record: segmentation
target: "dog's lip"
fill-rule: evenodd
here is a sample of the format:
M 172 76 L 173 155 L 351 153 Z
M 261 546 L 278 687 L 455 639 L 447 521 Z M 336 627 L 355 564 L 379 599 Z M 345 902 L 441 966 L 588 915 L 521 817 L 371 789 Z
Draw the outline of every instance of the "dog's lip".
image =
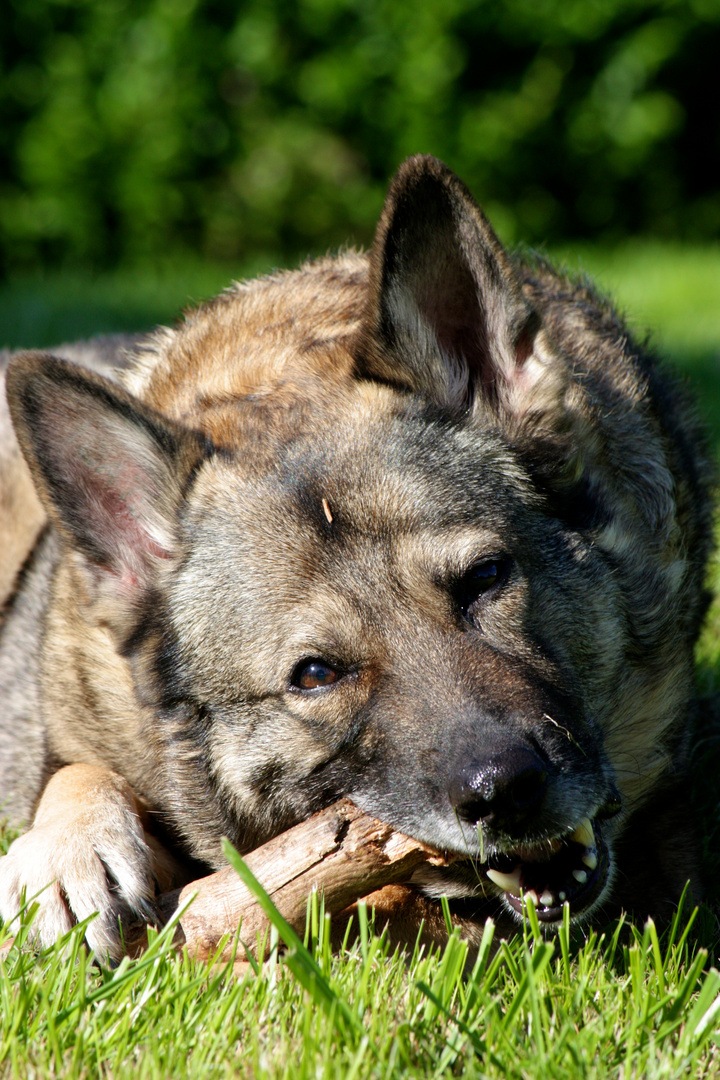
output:
M 610 862 L 609 852 L 597 822 L 585 817 L 570 834 L 539 844 L 525 844 L 489 858 L 485 870 L 487 876 L 500 891 L 507 905 L 518 914 L 523 914 L 527 898 L 531 898 L 539 921 L 552 924 L 562 920 L 564 903 L 568 904 L 573 918 L 589 907 L 598 898 L 608 878 Z

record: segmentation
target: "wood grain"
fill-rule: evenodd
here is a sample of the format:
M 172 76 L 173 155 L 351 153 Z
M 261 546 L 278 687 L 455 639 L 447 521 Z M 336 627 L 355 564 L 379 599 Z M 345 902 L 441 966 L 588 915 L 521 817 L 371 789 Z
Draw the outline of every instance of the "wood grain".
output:
M 335 916 L 369 893 L 379 897 L 384 887 L 408 882 L 414 870 L 423 863 L 446 865 L 451 858 L 392 829 L 389 825 L 367 815 L 348 800 L 341 800 L 244 856 L 245 861 L 290 925 L 302 935 L 305 925 L 308 895 L 317 890 L 324 898 L 325 911 Z M 157 906 L 163 923 L 192 898 L 189 908 L 181 915 L 174 939 L 178 947 L 186 946 L 191 954 L 202 960 L 216 955 L 221 940 L 229 935 L 230 940 L 216 959 L 227 960 L 233 949 L 235 936 L 240 925 L 239 957 L 244 956 L 243 945 L 260 960 L 260 942 L 267 937 L 269 922 L 254 896 L 229 866 L 161 897 Z M 128 935 L 129 951 L 138 950 L 140 938 L 137 928 Z M 404 919 L 412 902 L 410 889 L 402 891 Z M 393 893 L 389 890 L 383 916 L 389 919 Z M 418 899 L 423 913 L 429 901 Z

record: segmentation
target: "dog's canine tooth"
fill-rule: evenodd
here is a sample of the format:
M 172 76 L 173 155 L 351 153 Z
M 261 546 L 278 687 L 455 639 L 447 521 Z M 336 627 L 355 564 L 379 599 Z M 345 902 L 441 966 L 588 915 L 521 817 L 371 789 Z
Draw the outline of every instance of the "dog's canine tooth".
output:
M 570 840 L 586 847 L 591 848 L 595 846 L 595 839 L 593 827 L 591 820 L 586 816 L 578 825 L 572 834 Z
M 520 882 L 520 869 L 519 867 L 511 874 L 507 874 L 497 870 L 490 868 L 486 870 L 487 877 L 502 890 L 515 896 L 520 897 L 522 893 Z
M 597 867 L 598 859 L 595 849 L 592 849 L 585 852 L 582 856 L 582 861 L 584 865 L 588 867 L 589 870 L 593 870 Z

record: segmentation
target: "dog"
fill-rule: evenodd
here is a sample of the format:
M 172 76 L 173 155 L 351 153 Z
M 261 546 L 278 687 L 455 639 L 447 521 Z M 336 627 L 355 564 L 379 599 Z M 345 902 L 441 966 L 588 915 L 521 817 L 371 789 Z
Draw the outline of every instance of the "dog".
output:
M 471 933 L 490 915 L 516 929 L 529 894 L 545 928 L 561 922 L 565 903 L 578 923 L 624 910 L 662 918 L 676 904 L 688 879 L 697 897 L 700 882 L 685 789 L 693 702 L 693 648 L 707 604 L 703 580 L 711 542 L 711 470 L 701 430 L 684 393 L 587 282 L 569 279 L 539 258 L 510 256 L 460 179 L 432 156 L 406 160 L 391 184 L 370 255 L 350 251 L 239 285 L 143 340 L 13 357 L 6 375 L 9 414 L 1 420 L 4 610 L 0 643 L 0 800 L 10 821 L 29 826 L 0 861 L 0 914 L 12 921 L 26 897 L 37 897 L 36 937 L 46 945 L 96 911 L 85 936 L 97 953 L 120 955 L 122 919 L 151 919 L 157 890 L 223 864 L 222 836 L 245 852 L 343 796 L 407 834 L 457 856 L 451 867 L 417 876 L 417 889 L 450 897 Z

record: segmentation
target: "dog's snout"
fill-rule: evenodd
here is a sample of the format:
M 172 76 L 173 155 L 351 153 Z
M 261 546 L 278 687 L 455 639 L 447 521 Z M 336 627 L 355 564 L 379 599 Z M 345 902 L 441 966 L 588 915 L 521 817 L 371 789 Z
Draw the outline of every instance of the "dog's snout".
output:
M 538 812 L 547 787 L 548 777 L 546 765 L 530 747 L 516 747 L 499 752 L 483 761 L 474 760 L 463 766 L 451 782 L 449 793 L 451 803 L 460 819 L 473 825 L 479 822 L 504 831 L 517 831 L 532 816 Z

